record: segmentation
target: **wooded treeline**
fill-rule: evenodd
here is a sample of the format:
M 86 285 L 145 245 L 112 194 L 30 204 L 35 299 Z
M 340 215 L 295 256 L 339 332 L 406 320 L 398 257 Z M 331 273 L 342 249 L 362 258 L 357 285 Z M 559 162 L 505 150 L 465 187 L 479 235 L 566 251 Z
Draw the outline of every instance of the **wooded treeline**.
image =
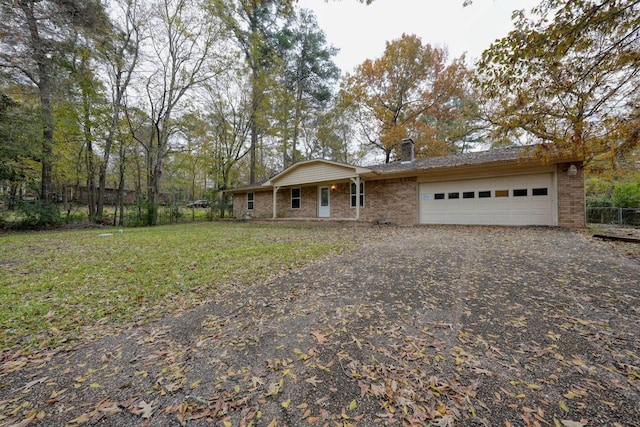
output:
M 0 28 L 0 190 L 8 209 L 33 209 L 40 224 L 57 221 L 60 205 L 68 207 L 71 198 L 83 193 L 91 222 L 103 223 L 107 191 L 118 195 L 114 201 L 122 215 L 126 189 L 134 192 L 136 204 L 144 207 L 148 224 L 155 224 L 159 203 L 180 203 L 201 198 L 217 201 L 223 189 L 261 181 L 297 161 L 320 157 L 353 164 L 395 160 L 398 143 L 405 137 L 414 138 L 418 157 L 458 153 L 480 144 L 549 143 L 562 150 L 580 151 L 599 172 L 637 171 L 639 126 L 639 1 L 544 1 L 531 13 L 514 13 L 515 30 L 489 48 L 475 68 L 463 58 L 449 58 L 446 50 L 407 33 L 387 43 L 380 57 L 368 60 L 343 77 L 333 61 L 337 48 L 329 45 L 312 12 L 301 9 L 291 0 L 2 0 Z

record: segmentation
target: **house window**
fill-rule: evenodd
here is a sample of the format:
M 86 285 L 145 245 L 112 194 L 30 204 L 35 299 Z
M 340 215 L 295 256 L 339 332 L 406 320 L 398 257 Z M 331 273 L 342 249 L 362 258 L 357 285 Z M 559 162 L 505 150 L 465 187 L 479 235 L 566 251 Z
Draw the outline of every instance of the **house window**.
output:
M 248 193 L 247 194 L 247 210 L 253 211 L 254 209 L 254 193 L 252 192 Z
M 291 209 L 300 209 L 301 207 L 301 189 L 299 188 L 292 188 L 291 191 Z
M 548 194 L 548 189 L 546 188 L 533 188 L 532 191 L 532 195 L 535 196 L 547 196 Z
M 356 193 L 356 185 L 355 183 L 351 183 L 351 193 L 350 191 L 351 198 L 350 196 L 351 202 L 351 207 L 354 208 L 356 207 L 357 194 Z M 364 207 L 364 199 L 365 195 L 364 190 L 364 182 L 360 182 L 360 207 Z
M 507 190 L 495 190 L 495 196 L 496 198 L 505 197 L 509 197 L 509 191 Z
M 436 200 L 444 200 L 445 198 L 445 194 L 443 193 L 435 193 L 434 198 Z
M 471 199 L 475 198 L 475 192 L 471 191 L 472 192 L 463 192 L 463 199 Z
M 457 192 L 452 192 L 448 193 L 448 199 L 459 199 L 459 193 Z
M 528 194 L 528 190 L 526 189 L 514 189 L 513 192 L 513 196 L 516 197 L 526 197 Z
M 490 198 L 491 196 L 491 191 L 479 191 L 478 193 L 478 197 L 481 198 Z

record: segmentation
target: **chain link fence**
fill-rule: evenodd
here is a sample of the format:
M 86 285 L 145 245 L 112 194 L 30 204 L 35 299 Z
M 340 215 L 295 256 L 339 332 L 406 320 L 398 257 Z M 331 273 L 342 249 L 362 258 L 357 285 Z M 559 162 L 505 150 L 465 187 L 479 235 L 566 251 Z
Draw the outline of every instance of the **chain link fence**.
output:
M 640 209 L 619 208 L 611 207 L 587 207 L 587 222 L 595 224 L 605 224 L 621 226 L 640 226 Z

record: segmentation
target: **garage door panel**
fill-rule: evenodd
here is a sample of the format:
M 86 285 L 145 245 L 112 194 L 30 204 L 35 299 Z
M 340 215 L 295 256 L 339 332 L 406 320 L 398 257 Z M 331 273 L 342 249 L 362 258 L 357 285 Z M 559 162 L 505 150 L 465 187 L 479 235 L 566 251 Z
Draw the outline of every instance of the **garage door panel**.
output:
M 472 224 L 495 225 L 554 225 L 553 204 L 553 173 L 536 174 L 507 177 L 487 178 L 472 180 L 449 181 L 420 184 L 420 209 L 419 216 L 421 224 Z M 547 188 L 547 195 L 534 195 L 533 189 Z M 490 198 L 480 197 L 480 192 L 490 192 Z M 496 197 L 497 194 L 506 194 L 508 197 Z M 457 192 L 459 198 L 449 198 Z M 465 191 L 474 195 L 468 194 L 464 197 Z

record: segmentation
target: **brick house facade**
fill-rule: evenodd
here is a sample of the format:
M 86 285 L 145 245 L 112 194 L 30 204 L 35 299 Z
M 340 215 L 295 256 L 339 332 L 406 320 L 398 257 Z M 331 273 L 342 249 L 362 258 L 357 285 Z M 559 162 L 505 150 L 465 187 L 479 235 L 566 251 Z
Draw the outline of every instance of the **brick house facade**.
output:
M 542 161 L 520 148 L 505 148 L 481 152 L 419 160 L 411 158 L 406 161 L 368 167 L 360 167 L 323 160 L 313 160 L 297 163 L 263 183 L 227 191 L 233 195 L 234 204 L 233 217 L 240 219 L 312 219 L 325 218 L 333 220 L 386 221 L 402 225 L 440 224 L 547 225 L 576 228 L 585 227 L 585 210 L 584 175 L 581 161 L 577 158 L 563 158 L 555 162 Z M 412 149 L 404 151 L 412 156 Z

